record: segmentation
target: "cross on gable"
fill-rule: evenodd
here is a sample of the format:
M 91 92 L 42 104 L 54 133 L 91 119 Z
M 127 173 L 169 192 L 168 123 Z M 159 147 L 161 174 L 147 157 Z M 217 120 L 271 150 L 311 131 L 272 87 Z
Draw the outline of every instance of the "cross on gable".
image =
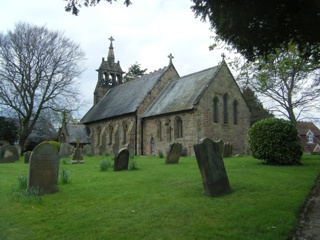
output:
M 172 64 L 172 59 L 174 58 L 172 54 L 170 53 L 168 56 L 168 57 L 170 60 L 170 64 Z
M 222 60 L 225 60 L 226 55 L 223 53 L 221 54 Z

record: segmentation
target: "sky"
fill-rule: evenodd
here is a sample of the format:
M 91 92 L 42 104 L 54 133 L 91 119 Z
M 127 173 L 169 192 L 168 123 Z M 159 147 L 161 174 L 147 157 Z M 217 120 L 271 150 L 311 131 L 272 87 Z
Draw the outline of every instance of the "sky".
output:
M 127 7 L 123 4 L 124 0 L 119 0 L 113 4 L 103 1 L 94 7 L 81 7 L 78 17 L 64 11 L 67 2 L 62 0 L 12 0 L 8 1 L 0 0 L 0 32 L 6 32 L 13 29 L 16 23 L 23 22 L 44 26 L 51 30 L 63 32 L 64 36 L 79 44 L 81 48 L 86 54 L 86 59 L 82 63 L 85 70 L 79 80 L 81 98 L 89 102 L 80 110 L 80 117 L 92 106 L 94 89 L 97 82 L 98 73 L 95 71 L 99 66 L 103 57 L 107 57 L 110 43 L 109 39 L 111 35 L 115 40 L 113 44 L 114 48 L 115 60 L 120 62 L 123 71 L 127 71 L 130 65 L 139 63 L 142 69 L 146 69 L 150 72 L 169 65 L 168 56 L 171 52 L 174 57 L 173 63 L 181 77 L 185 75 L 215 66 L 221 61 L 222 50 L 209 51 L 209 47 L 214 41 L 210 38 L 213 34 L 210 30 L 209 22 L 202 22 L 199 18 L 195 18 L 194 14 L 191 9 L 192 2 L 187 0 L 132 0 L 133 4 Z
M 96 7 L 82 7 L 77 17 L 64 10 L 67 2 L 63 0 L 0 0 L 0 32 L 5 33 L 9 30 L 14 29 L 15 24 L 19 22 L 25 22 L 41 26 L 45 26 L 50 30 L 63 32 L 64 36 L 79 44 L 81 48 L 86 54 L 86 58 L 82 63 L 84 71 L 79 81 L 80 98 L 86 102 L 75 117 L 80 119 L 93 104 L 93 93 L 97 80 L 98 74 L 95 70 L 99 68 L 103 57 L 107 58 L 110 43 L 108 39 L 112 36 L 115 40 L 113 44 L 115 57 L 115 61 L 119 61 L 123 71 L 127 71 L 131 64 L 139 63 L 142 69 L 148 69 L 147 73 L 169 65 L 168 54 L 174 55 L 173 63 L 180 76 L 182 76 L 218 65 L 222 61 L 221 54 L 225 53 L 229 58 L 227 50 L 219 50 L 209 51 L 209 46 L 214 43 L 212 37 L 213 33 L 208 22 L 202 22 L 199 18 L 195 18 L 194 14 L 190 8 L 193 3 L 189 0 L 132 0 L 133 4 L 127 7 L 123 4 L 124 0 L 119 0 L 111 4 L 103 0 Z M 305 121 L 312 120 L 307 115 Z M 311 115 L 319 117 L 317 112 Z M 264 101 L 265 108 L 269 104 Z M 320 121 L 316 123 L 320 128 Z

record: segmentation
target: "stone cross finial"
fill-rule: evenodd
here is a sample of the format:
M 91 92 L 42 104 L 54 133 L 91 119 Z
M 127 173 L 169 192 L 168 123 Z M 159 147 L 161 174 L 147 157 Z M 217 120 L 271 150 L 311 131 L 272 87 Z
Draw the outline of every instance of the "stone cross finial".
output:
M 169 54 L 168 57 L 170 60 L 170 62 L 168 63 L 172 64 L 172 59 L 174 58 L 172 54 L 170 52 L 170 56 Z
M 112 43 L 115 39 L 111 36 L 112 37 L 108 38 L 111 42 Z
M 223 53 L 221 55 L 223 62 L 225 59 L 226 55 Z

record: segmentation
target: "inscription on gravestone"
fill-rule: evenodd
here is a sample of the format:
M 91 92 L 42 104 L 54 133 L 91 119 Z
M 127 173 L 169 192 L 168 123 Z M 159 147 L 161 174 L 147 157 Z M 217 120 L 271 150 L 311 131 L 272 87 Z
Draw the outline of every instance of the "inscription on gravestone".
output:
M 179 161 L 180 155 L 181 157 L 182 148 L 182 144 L 180 143 L 174 143 L 170 145 L 170 149 L 167 155 L 165 163 L 168 164 L 174 163 L 178 163 Z
M 207 196 L 218 196 L 224 194 L 229 193 L 231 190 L 222 157 L 221 151 L 218 143 L 214 142 L 211 139 L 205 138 L 200 140 L 200 144 L 194 145 L 194 149 L 200 172 L 201 172 L 204 189 Z
M 59 164 L 60 157 L 57 148 L 51 144 L 47 142 L 43 142 L 36 146 L 31 154 L 30 159 L 29 165 L 28 188 L 34 187 L 37 188 L 39 187 L 43 193 L 54 193 L 58 191 Z
M 119 150 L 119 152 L 115 158 L 114 165 L 114 171 L 128 170 L 129 154 L 129 150 L 125 148 L 123 148 Z

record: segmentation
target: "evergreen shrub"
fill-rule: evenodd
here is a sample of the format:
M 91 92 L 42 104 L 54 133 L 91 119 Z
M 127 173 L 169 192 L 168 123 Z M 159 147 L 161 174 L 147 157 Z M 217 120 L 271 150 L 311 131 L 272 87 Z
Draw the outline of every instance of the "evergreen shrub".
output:
M 249 146 L 252 156 L 256 158 L 264 161 L 268 164 L 279 165 L 300 165 L 301 157 L 303 153 L 298 134 L 296 127 L 289 121 L 281 119 L 273 118 L 267 118 L 260 121 L 256 123 L 250 128 L 248 133 L 249 137 Z

